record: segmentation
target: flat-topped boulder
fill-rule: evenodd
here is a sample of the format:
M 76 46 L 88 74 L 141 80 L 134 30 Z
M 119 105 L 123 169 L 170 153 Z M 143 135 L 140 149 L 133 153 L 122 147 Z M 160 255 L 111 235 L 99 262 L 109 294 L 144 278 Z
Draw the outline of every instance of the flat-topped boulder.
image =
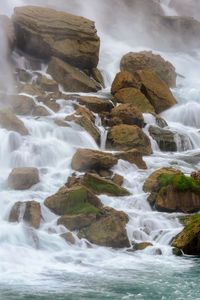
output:
M 123 56 L 120 63 L 120 70 L 129 72 L 134 75 L 135 72 L 141 70 L 148 70 L 153 71 L 170 87 L 175 87 L 176 85 L 176 74 L 174 66 L 168 61 L 166 61 L 159 55 L 155 54 L 150 51 L 144 51 L 140 52 L 130 52 Z
M 26 53 L 39 58 L 47 60 L 54 56 L 59 58 L 81 69 L 90 69 L 96 67 L 98 63 L 100 41 L 96 31 L 94 22 L 82 17 L 77 16 L 64 12 L 57 11 L 49 8 L 36 6 L 24 6 L 15 8 L 12 18 L 14 23 L 17 42 L 17 46 Z
M 25 190 L 31 188 L 31 187 L 39 182 L 39 172 L 37 168 L 25 167 L 21 168 L 14 168 L 11 172 L 8 177 L 8 186 L 13 189 L 18 190 Z
M 144 127 L 144 119 L 142 114 L 133 104 L 127 103 L 126 104 L 122 104 L 117 106 L 112 109 L 111 114 L 111 118 L 116 120 L 116 123 L 121 124 L 133 125 L 137 125 L 139 127 Z M 113 122 L 114 124 L 114 121 Z
M 109 112 L 113 108 L 113 104 L 110 99 L 106 98 L 102 98 L 91 96 L 82 96 L 77 99 L 77 100 L 80 104 L 86 106 L 87 108 L 95 113 L 100 113 L 104 111 Z
M 40 227 L 41 219 L 41 208 L 39 203 L 35 201 L 31 201 L 21 202 L 20 201 L 15 203 L 10 212 L 9 219 L 10 222 L 19 222 L 23 221 L 30 226 L 36 229 L 37 229 Z

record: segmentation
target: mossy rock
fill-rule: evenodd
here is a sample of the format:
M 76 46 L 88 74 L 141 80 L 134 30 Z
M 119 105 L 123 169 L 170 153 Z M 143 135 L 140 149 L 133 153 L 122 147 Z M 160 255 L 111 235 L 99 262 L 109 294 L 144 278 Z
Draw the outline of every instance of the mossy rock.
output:
M 191 216 L 190 221 L 188 218 L 187 224 L 181 233 L 178 234 L 175 238 L 172 243 L 172 246 L 182 250 L 185 254 L 192 255 L 200 255 L 200 214 L 196 214 L 196 215 Z
M 93 192 L 97 194 L 106 194 L 112 196 L 126 196 L 130 195 L 129 191 L 113 182 L 110 180 L 108 180 L 99 176 L 95 174 L 87 173 L 83 178 L 81 183 Z
M 82 186 L 75 186 L 69 189 L 67 187 L 63 187 L 55 194 L 49 197 L 45 200 L 45 204 L 50 210 L 59 215 L 72 214 L 95 214 L 99 213 L 100 209 L 101 209 L 102 205 L 99 199 L 93 194 L 89 191 L 88 191 L 86 187 Z

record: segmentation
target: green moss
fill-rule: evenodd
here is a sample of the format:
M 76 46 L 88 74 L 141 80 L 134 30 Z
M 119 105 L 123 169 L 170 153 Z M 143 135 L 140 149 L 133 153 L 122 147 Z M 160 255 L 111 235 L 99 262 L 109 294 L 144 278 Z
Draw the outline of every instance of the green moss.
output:
M 101 178 L 95 175 L 88 174 L 84 177 L 83 184 L 94 192 L 98 194 L 107 194 L 113 196 L 125 196 L 129 195 L 129 192 L 124 188 L 119 186 L 112 182 Z
M 171 174 L 161 174 L 158 178 L 158 180 L 160 188 L 166 187 L 170 185 L 172 185 L 173 188 L 180 192 L 184 192 L 189 191 L 193 192 L 197 194 L 200 194 L 200 185 L 194 178 L 180 174 L 173 175 Z

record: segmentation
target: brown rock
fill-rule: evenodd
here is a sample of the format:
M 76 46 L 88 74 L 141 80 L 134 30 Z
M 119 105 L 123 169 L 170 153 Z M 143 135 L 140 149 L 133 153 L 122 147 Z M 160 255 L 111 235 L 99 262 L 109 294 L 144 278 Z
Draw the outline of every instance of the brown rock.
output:
M 71 232 L 67 232 L 61 235 L 61 237 L 67 242 L 73 245 L 77 242 L 76 241 L 72 233 Z
M 133 248 L 135 251 L 139 251 L 144 250 L 148 247 L 154 246 L 153 245 L 153 244 L 149 242 L 143 242 L 135 244 Z
M 120 186 L 122 186 L 123 185 L 124 177 L 118 174 L 114 174 L 113 178 L 112 176 L 112 181 L 116 184 Z
M 39 105 L 35 106 L 35 107 L 32 113 L 33 116 L 42 116 L 40 117 L 45 116 L 49 116 L 50 114 L 47 109 L 43 106 Z
M 48 78 L 44 75 L 39 74 L 37 78 L 36 83 L 42 90 L 49 92 L 54 92 L 58 91 L 58 83 L 54 80 Z
M 9 175 L 8 180 L 8 184 L 11 189 L 20 190 L 25 190 L 31 188 L 31 187 L 39 182 L 39 173 L 37 168 L 23 167 L 25 168 L 14 168 L 10 174 Z
M 120 64 L 120 69 L 123 71 L 127 71 L 133 74 L 137 71 L 142 70 L 148 70 L 153 71 L 170 87 L 175 87 L 176 85 L 176 74 L 174 66 L 169 62 L 164 60 L 160 55 L 153 54 L 151 51 L 144 51 L 140 52 L 130 52 L 122 57 Z
M 146 97 L 154 108 L 156 113 L 160 113 L 176 104 L 176 101 L 167 85 L 157 76 L 155 72 L 146 70 L 141 70 L 143 71 L 137 71 L 135 74 L 136 78 L 141 82 L 141 90 L 142 92 Z
M 119 159 L 121 159 L 129 162 L 135 164 L 138 168 L 143 169 L 147 169 L 147 166 L 145 162 L 142 157 L 142 153 L 135 149 L 132 149 L 127 151 L 121 152 L 120 152 L 114 155 Z
M 133 148 L 137 149 L 140 152 L 144 154 L 150 155 L 152 152 L 150 141 L 149 139 L 139 127 L 134 125 L 127 125 L 121 124 L 123 125 L 118 125 L 113 127 L 108 131 L 107 144 L 108 148 L 113 148 L 117 150 L 129 150 Z
M 33 110 L 34 110 L 35 106 L 36 106 L 34 100 L 30 97 L 22 95 L 13 95 L 9 97 L 10 99 L 10 105 L 11 103 L 13 113 L 20 115 L 31 115 Z
M 11 110 L 5 109 L 0 111 L 0 126 L 10 131 L 14 131 L 17 132 L 22 135 L 28 135 L 29 133 L 24 124 L 15 114 L 13 114 Z
M 157 143 L 161 151 L 165 151 L 176 152 L 177 150 L 177 146 L 176 142 L 175 133 L 169 130 L 164 129 L 154 126 L 150 126 L 149 128 L 149 132 L 151 136 Z
M 114 95 L 120 90 L 124 88 L 128 88 L 132 87 L 137 89 L 141 87 L 140 86 L 138 82 L 135 77 L 131 73 L 126 71 L 122 71 L 122 72 L 117 73 L 111 87 L 111 93 Z
M 71 168 L 77 171 L 100 170 L 98 169 L 108 169 L 114 166 L 117 162 L 117 158 L 116 158 L 110 153 L 88 149 L 83 149 L 79 148 L 76 152 L 72 159 Z
M 91 21 L 82 17 L 72 15 L 64 12 L 60 12 L 49 8 L 33 6 L 24 6 L 15 8 L 13 18 L 12 17 L 15 27 L 17 42 L 17 46 L 25 52 L 37 57 L 44 59 L 48 59 L 53 56 L 57 57 L 69 63 L 82 69 L 90 69 L 97 66 L 98 62 L 99 50 L 100 41 L 96 33 L 94 22 Z
M 117 102 L 124 103 L 124 104 L 127 103 L 134 105 L 140 112 L 145 113 L 155 113 L 155 111 L 153 107 L 145 96 L 139 89 L 133 88 L 124 88 L 115 93 L 114 97 Z
M 132 104 L 128 104 L 122 104 L 112 109 L 111 113 L 111 117 L 113 118 L 117 118 L 119 119 L 121 124 L 136 125 L 140 127 L 144 127 L 144 119 L 142 113 Z
M 78 230 L 79 230 L 90 225 L 94 222 L 96 221 L 96 214 L 78 214 L 76 215 L 67 215 L 61 216 L 58 220 L 57 224 L 59 225 L 63 225 L 64 226 L 71 231 Z
M 12 222 L 19 222 L 23 220 L 26 223 L 30 226 L 36 229 L 37 229 L 40 227 L 41 217 L 41 208 L 39 203 L 35 201 L 28 201 L 26 202 L 16 202 L 12 208 L 9 217 L 9 221 Z
M 98 68 L 92 68 L 91 72 L 91 76 L 93 77 L 95 81 L 99 83 L 103 88 L 105 87 L 104 80 L 103 76 L 101 72 Z
M 200 184 L 200 171 L 195 171 L 191 173 L 191 177 L 194 179 Z
M 78 100 L 78 101 L 80 104 L 85 106 L 90 110 L 96 113 L 99 113 L 103 111 L 110 112 L 113 107 L 113 105 L 110 99 L 105 98 L 101 98 L 88 96 L 81 96 Z

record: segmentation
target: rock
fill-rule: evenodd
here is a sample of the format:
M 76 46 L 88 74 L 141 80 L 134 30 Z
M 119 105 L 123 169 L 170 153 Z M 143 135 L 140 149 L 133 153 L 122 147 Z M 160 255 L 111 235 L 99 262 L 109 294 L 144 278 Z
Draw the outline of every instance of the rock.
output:
M 95 213 L 91 214 L 86 214 L 82 213 L 84 214 L 69 215 L 65 215 L 60 217 L 58 220 L 57 224 L 65 226 L 69 231 L 79 230 L 90 225 L 94 222 L 96 221 L 96 215 Z
M 39 182 L 39 173 L 37 168 L 25 167 L 21 168 L 14 168 L 11 172 L 8 177 L 8 185 L 11 189 L 20 190 L 25 190 L 31 188 L 31 187 Z
M 86 238 L 89 242 L 102 246 L 117 248 L 120 248 L 129 247 L 130 245 L 127 235 L 125 227 L 128 220 L 127 215 L 123 212 L 117 211 L 110 209 L 109 209 L 105 215 L 98 219 L 89 226 L 82 229 L 80 231 L 78 235 L 81 238 Z
M 55 112 L 58 112 L 60 110 L 60 106 L 59 103 L 56 102 L 57 99 L 60 99 L 65 98 L 59 93 L 50 93 L 46 95 L 37 96 L 36 99 L 40 102 L 41 102 L 50 109 Z
M 172 250 L 173 255 L 178 256 L 182 256 L 183 254 L 182 250 L 175 247 L 173 247 Z
M 144 193 L 145 192 L 152 192 L 156 190 L 158 185 L 158 177 L 163 174 L 174 175 L 179 174 L 183 174 L 180 171 L 170 167 L 165 167 L 157 170 L 152 173 L 151 174 L 146 180 L 143 186 Z
M 159 126 L 161 128 L 167 127 L 168 125 L 166 121 L 164 120 L 166 119 L 164 119 L 158 115 L 157 116 L 156 114 L 155 119 L 157 126 Z
M 0 126 L 10 131 L 14 131 L 17 132 L 22 135 L 28 135 L 29 133 L 26 127 L 25 127 L 23 122 L 14 114 L 13 114 L 11 110 L 6 109 L 2 109 L 1 111 L 0 109 Z
M 105 87 L 103 75 L 102 75 L 100 70 L 97 68 L 92 68 L 91 71 L 91 75 L 94 79 L 94 80 L 100 84 L 103 88 Z
M 107 141 L 107 145 L 109 148 L 113 148 L 117 150 L 129 150 L 133 148 L 137 149 L 140 152 L 144 154 L 150 155 L 152 152 L 150 141 L 149 139 L 138 126 L 132 125 L 127 125 L 121 124 L 123 125 L 117 125 L 111 128 L 108 132 Z
M 154 246 L 153 245 L 153 244 L 149 242 L 140 242 L 142 243 L 138 243 L 134 244 L 133 249 L 133 250 L 138 251 L 144 250 L 148 247 Z
M 9 217 L 9 221 L 12 222 L 19 222 L 23 221 L 33 228 L 37 229 L 40 227 L 41 217 L 41 208 L 39 203 L 35 201 L 19 202 L 21 201 L 17 202 L 16 202 L 12 208 Z
M 82 184 L 94 193 L 99 195 L 100 194 L 105 194 L 111 196 L 126 196 L 130 195 L 129 191 L 122 187 L 116 184 L 110 180 L 108 180 L 99 176 L 95 174 L 90 173 L 86 173 L 83 177 L 81 181 Z
M 58 58 L 54 57 L 53 57 L 49 63 L 47 72 L 52 76 L 54 80 L 63 85 L 64 89 L 68 92 L 83 92 L 87 93 L 92 92 L 96 92 L 101 89 L 101 86 L 91 78 L 81 71 Z
M 31 115 L 33 110 L 34 110 L 35 106 L 36 106 L 34 100 L 30 97 L 22 95 L 13 95 L 9 97 L 10 103 L 11 104 L 13 113 L 20 115 Z
M 119 119 L 119 124 L 136 125 L 141 128 L 144 127 L 144 119 L 142 113 L 132 104 L 128 104 L 128 103 L 126 104 L 122 104 L 112 109 L 111 114 L 111 118 L 115 118 Z
M 133 88 L 122 88 L 124 89 L 120 89 L 116 94 L 115 92 L 114 98 L 117 102 L 125 104 L 126 103 L 128 103 L 134 105 L 140 112 L 145 113 L 155 113 L 155 111 L 153 107 L 145 96 L 139 89 Z
M 178 234 L 175 238 L 172 243 L 172 246 L 177 248 L 183 251 L 185 253 L 183 254 L 192 255 L 200 255 L 200 215 L 199 214 L 191 216 L 190 220 L 186 226 L 181 233 Z
M 49 8 L 33 6 L 24 6 L 22 7 L 18 7 L 14 9 L 14 14 L 12 18 L 14 23 L 17 40 L 17 45 L 20 49 L 29 54 L 36 57 L 47 60 L 53 56 L 57 57 L 81 69 L 91 69 L 96 67 L 98 63 L 100 40 L 96 33 L 94 22 L 82 17 L 72 15 L 64 12 L 60 12 Z
M 177 150 L 177 146 L 175 138 L 175 134 L 172 131 L 159 128 L 159 127 L 154 126 L 150 126 L 149 128 L 149 132 L 153 139 L 156 140 L 157 143 L 161 151 L 167 151 L 176 152 Z
M 139 151 L 135 149 L 132 149 L 127 151 L 116 153 L 115 156 L 119 159 L 121 159 L 129 162 L 135 164 L 138 168 L 143 169 L 147 169 L 147 166 L 145 162 L 142 157 L 142 155 Z
M 32 80 L 32 76 L 31 72 L 27 71 L 29 70 L 21 69 L 17 68 L 16 71 L 16 76 L 18 80 L 26 83 L 30 82 L 31 78 Z
M 78 186 L 74 186 L 71 188 L 63 187 L 59 189 L 57 193 L 47 198 L 44 203 L 50 210 L 56 214 L 61 215 L 66 215 L 68 214 L 73 215 L 82 214 L 86 215 L 93 214 L 97 214 L 100 210 L 102 206 L 101 202 L 100 201 L 93 193 L 83 186 L 79 186 L 77 185 Z
M 36 84 L 43 90 L 49 92 L 57 92 L 58 90 L 58 83 L 54 80 L 50 79 L 44 75 L 38 74 L 38 76 L 36 80 Z
M 75 170 L 80 172 L 85 171 L 92 170 L 109 169 L 115 165 L 115 163 L 116 165 L 118 160 L 110 153 L 88 149 L 83 149 L 79 148 L 76 152 L 72 159 L 71 167 Z
M 146 97 L 154 108 L 156 113 L 158 114 L 171 107 L 176 104 L 176 101 L 167 85 L 157 76 L 155 72 L 146 70 L 141 70 L 143 71 L 137 71 L 135 74 L 136 78 L 141 82 L 141 90 L 142 92 Z
M 122 71 L 122 72 L 117 73 L 111 87 L 111 93 L 114 95 L 120 90 L 124 88 L 136 88 L 136 89 L 140 88 L 140 86 L 138 82 L 135 77 L 131 73 L 126 71 Z
M 19 93 L 27 94 L 33 96 L 42 97 L 46 96 L 45 92 L 38 86 L 34 84 L 31 83 L 22 85 L 21 86 L 19 90 Z
M 191 177 L 194 179 L 200 184 L 200 171 L 195 171 L 191 173 Z
M 112 181 L 116 184 L 120 186 L 122 186 L 124 181 L 124 177 L 118 174 L 114 174 L 113 178 L 112 176 Z
M 15 46 L 16 40 L 14 29 L 13 23 L 11 19 L 8 17 L 4 15 L 0 15 L 0 28 L 2 29 L 4 36 L 5 40 L 3 41 L 6 41 L 8 46 L 11 51 L 14 50 Z
M 67 242 L 73 245 L 77 242 L 76 241 L 72 233 L 71 232 L 67 232 L 61 235 L 61 237 Z
M 50 114 L 47 109 L 43 106 L 39 105 L 35 106 L 35 107 L 32 113 L 33 116 L 40 116 L 38 117 L 42 116 L 40 117 L 45 116 L 49 116 Z
M 93 137 L 97 144 L 101 143 L 100 142 L 100 133 L 98 129 L 95 125 L 95 118 L 93 114 L 87 109 L 82 107 L 79 107 L 74 114 L 71 115 L 66 117 L 65 120 L 65 121 L 72 122 L 72 121 L 74 122 L 83 128 Z
M 101 98 L 89 96 L 81 96 L 78 100 L 78 102 L 82 105 L 86 106 L 87 108 L 95 113 L 101 113 L 103 111 L 110 112 L 113 107 L 113 105 L 111 101 L 109 99 L 105 98 Z
M 123 56 L 120 63 L 120 67 L 121 71 L 125 71 L 129 72 L 134 75 L 135 72 L 141 70 L 148 70 L 153 71 L 170 87 L 175 87 L 176 85 L 176 72 L 174 67 L 170 62 L 166 61 L 159 55 L 154 54 L 150 51 L 143 51 L 141 52 L 130 52 Z

